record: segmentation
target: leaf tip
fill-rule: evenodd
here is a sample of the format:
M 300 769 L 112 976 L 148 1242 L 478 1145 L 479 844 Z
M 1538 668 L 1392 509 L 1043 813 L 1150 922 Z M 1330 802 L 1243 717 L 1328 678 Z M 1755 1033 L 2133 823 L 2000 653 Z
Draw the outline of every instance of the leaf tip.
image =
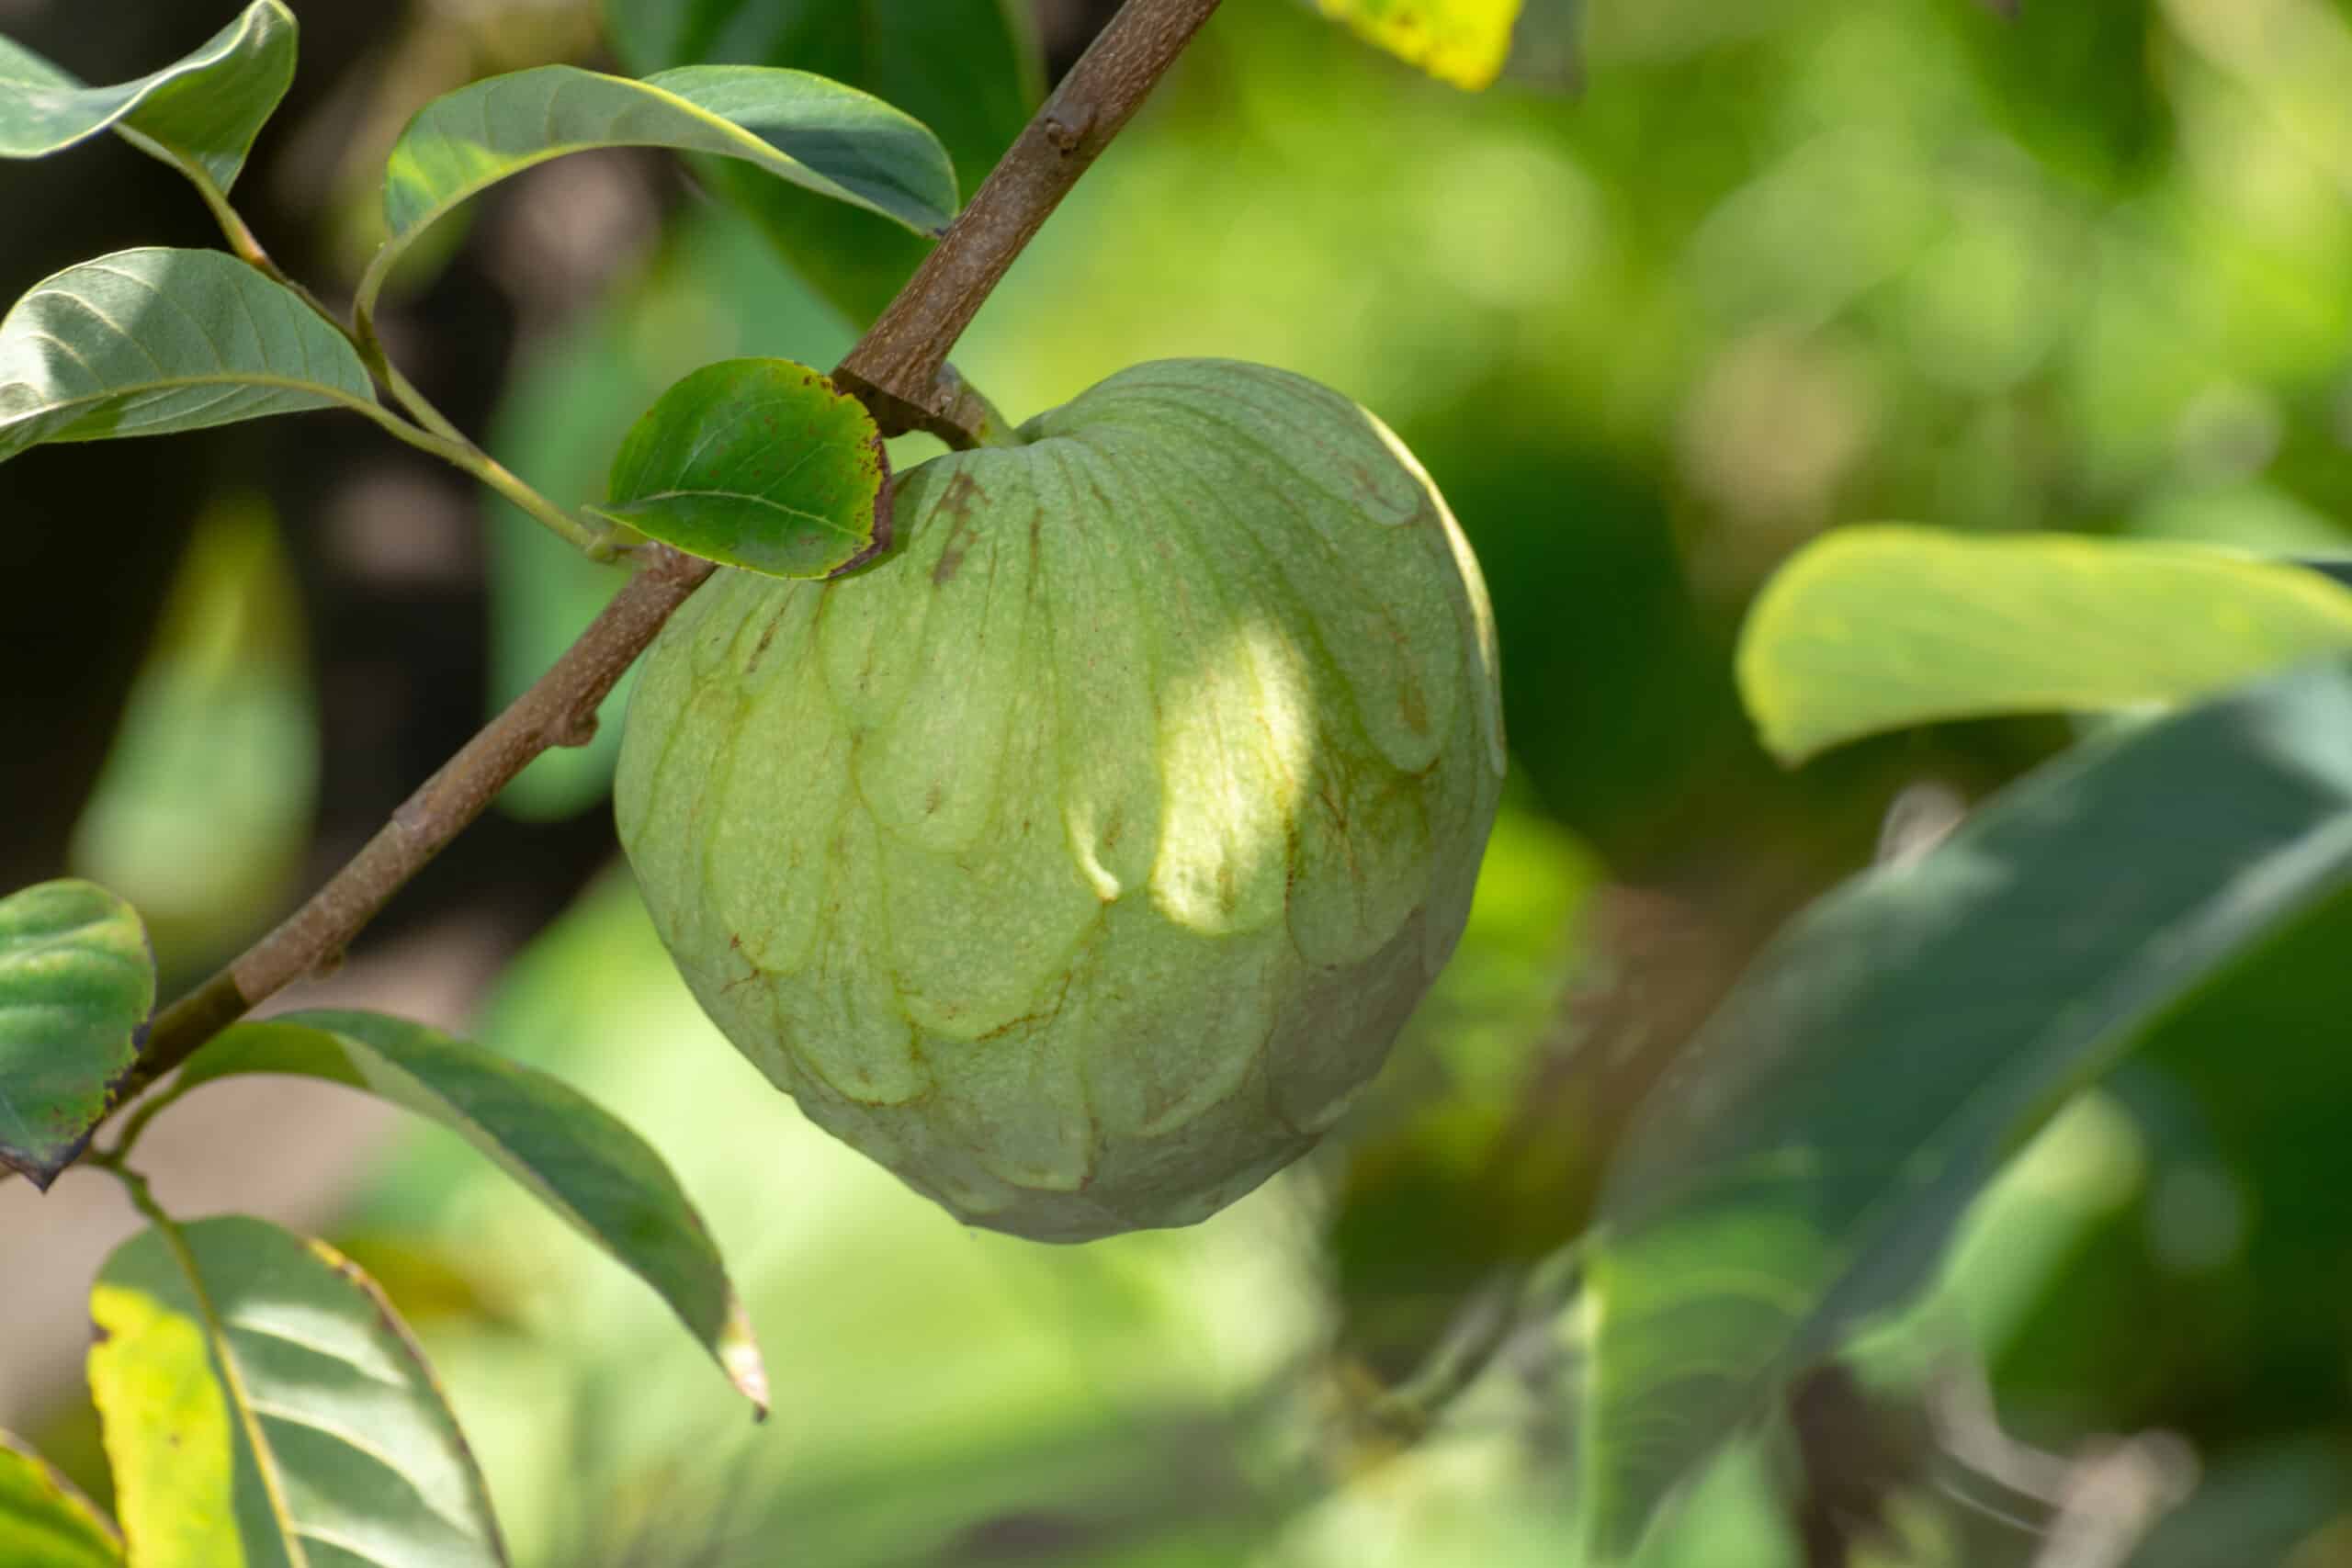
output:
M 741 1300 L 730 1297 L 728 1317 L 714 1347 L 720 1365 L 731 1383 L 752 1404 L 756 1423 L 764 1423 L 771 1413 L 770 1387 L 763 1356 Z

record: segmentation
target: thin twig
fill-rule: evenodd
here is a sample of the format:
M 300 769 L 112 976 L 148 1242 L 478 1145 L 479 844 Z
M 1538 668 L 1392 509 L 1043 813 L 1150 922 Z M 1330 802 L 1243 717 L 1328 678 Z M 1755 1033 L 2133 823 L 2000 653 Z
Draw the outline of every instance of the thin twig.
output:
M 292 916 L 219 973 L 156 1016 L 133 1069 L 113 1097 L 110 1116 L 241 1016 L 286 986 L 334 962 L 386 902 L 477 817 L 529 761 L 552 746 L 584 742 L 603 700 L 673 612 L 716 570 L 712 564 L 651 545 L 638 552 L 643 568 L 554 666 L 417 790 L 347 865 Z M 1123 125 L 1216 5 L 1216 0 L 1130 0 L 1023 132 L 930 258 L 834 375 L 887 421 L 882 403 L 940 401 L 944 356 L 972 314 L 1084 169 Z M 961 401 L 951 378 L 942 410 L 985 408 L 985 401 Z
M 157 1015 L 135 1068 L 116 1096 L 119 1104 L 145 1089 L 259 1001 L 332 962 L 393 895 L 481 813 L 525 766 L 551 746 L 582 744 L 593 735 L 598 706 L 671 615 L 716 568 L 657 545 L 647 548 L 648 562 L 548 671 L 410 796 L 351 862 L 293 915 L 214 976 Z
M 1053 210 L 1134 114 L 1156 83 L 1217 6 L 1217 0 L 1130 0 L 1071 70 L 982 185 L 944 239 L 833 374 L 835 381 L 865 400 L 888 434 L 924 429 L 960 447 L 977 444 L 974 423 L 984 418 L 959 381 L 942 379 L 945 358 L 971 320 Z

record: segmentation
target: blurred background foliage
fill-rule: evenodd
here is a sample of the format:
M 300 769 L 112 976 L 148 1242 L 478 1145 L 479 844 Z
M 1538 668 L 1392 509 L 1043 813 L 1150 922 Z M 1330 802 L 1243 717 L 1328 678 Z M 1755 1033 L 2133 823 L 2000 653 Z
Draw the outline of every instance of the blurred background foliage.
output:
M 1840 521 L 2108 532 L 2330 556 L 2352 503 L 2352 6 L 2340 0 L 1532 0 L 1503 83 L 1474 96 L 1417 75 L 1288 0 L 1234 0 L 1023 259 L 956 357 L 1017 419 L 1142 358 L 1219 354 L 1283 365 L 1343 389 L 1394 424 L 1446 492 L 1482 558 L 1500 626 L 1515 778 L 1461 953 L 1363 1108 L 1317 1156 L 1205 1226 L 1059 1251 L 965 1230 L 809 1127 L 713 1034 L 669 969 L 614 858 L 604 802 L 615 735 L 537 762 L 486 824 L 402 896 L 376 940 L 515 955 L 469 1024 L 482 1042 L 560 1073 L 625 1115 L 669 1156 L 742 1280 L 769 1357 L 778 1414 L 755 1430 L 650 1297 L 445 1135 L 402 1133 L 332 1230 L 417 1321 L 484 1461 L 522 1561 L 550 1564 L 1556 1564 L 1571 1559 L 1576 1237 L 1626 1112 L 1781 916 L 1867 859 L 1891 802 L 1982 795 L 2067 739 L 2056 723 L 1962 724 L 1839 750 L 1792 775 L 1762 758 L 1733 696 L 1730 638 L 1757 584 L 1795 546 Z M 1934 1288 L 1703 1476 L 1645 1560 L 1662 1565 L 2046 1563 L 2352 1564 L 2352 1061 L 2349 899 L 2194 1007 L 2018 1153 L 1973 1210 Z M 0 470 L 0 510 L 28 555 L 0 590 L 16 666 L 54 671 L 11 709 L 6 773 L 10 886 L 74 868 L 145 906 L 170 979 L 215 960 L 335 861 L 589 619 L 615 578 L 349 422 L 313 418 L 117 449 L 69 448 Z M 392 350 L 439 403 L 560 502 L 595 499 L 618 434 L 675 377 L 730 354 L 833 360 L 916 253 L 868 249 L 850 213 L 742 195 L 734 176 L 618 153 L 556 163 L 486 199 L 387 318 Z M 967 190 L 1107 5 L 851 6 L 888 40 L 955 25 L 970 92 L 808 26 L 799 6 L 586 0 L 299 1 L 306 63 L 244 194 L 279 257 L 328 288 L 347 288 L 372 237 L 375 170 L 407 111 L 462 80 L 556 58 L 650 70 L 702 52 L 861 78 L 948 133 Z M 204 241 L 201 212 L 123 149 L 9 175 L 0 293 L 103 248 Z M 0 25 L 93 80 L 131 75 L 209 33 L 212 9 L 135 0 L 0 0 Z M 62 1364 L 36 1407 L 0 1411 L 59 1459 L 93 1451 Z

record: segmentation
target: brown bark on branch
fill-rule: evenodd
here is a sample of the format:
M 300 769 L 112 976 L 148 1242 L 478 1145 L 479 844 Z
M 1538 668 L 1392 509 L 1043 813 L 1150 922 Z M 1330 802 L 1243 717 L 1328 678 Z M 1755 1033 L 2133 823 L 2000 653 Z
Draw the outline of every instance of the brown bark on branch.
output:
M 833 373 L 837 383 L 865 400 L 888 434 L 924 429 L 960 448 L 982 443 L 979 427 L 989 417 L 944 364 L 954 344 L 1019 254 L 1077 181 L 1133 116 L 1153 86 L 1216 9 L 1219 0 L 1129 0 L 1040 108 L 920 269 Z

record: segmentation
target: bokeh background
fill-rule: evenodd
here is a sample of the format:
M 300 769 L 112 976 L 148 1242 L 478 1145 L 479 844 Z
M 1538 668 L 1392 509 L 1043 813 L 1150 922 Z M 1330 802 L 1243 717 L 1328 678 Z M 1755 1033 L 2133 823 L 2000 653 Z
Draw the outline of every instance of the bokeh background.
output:
M 1734 696 L 1728 651 L 1746 602 L 1780 558 L 1837 523 L 1894 518 L 1983 531 L 2061 528 L 2340 555 L 2352 487 L 2352 3 L 2297 0 L 1594 0 L 1532 10 L 1511 76 L 1475 96 L 1422 78 L 1289 0 L 1233 0 L 1022 260 L 955 357 L 1016 419 L 1142 358 L 1219 354 L 1283 365 L 1348 391 L 1395 426 L 1447 494 L 1483 561 L 1501 630 L 1514 779 L 1462 952 L 1363 1106 L 1316 1157 L 1204 1226 L 1058 1250 L 965 1230 L 804 1123 L 706 1024 L 662 958 L 616 856 L 605 796 L 614 739 L 547 758 L 322 981 L 300 994 L 423 1016 L 561 1074 L 620 1111 L 667 1154 L 731 1260 L 767 1351 L 777 1415 L 758 1429 L 656 1302 L 460 1145 L 317 1087 L 222 1086 L 157 1127 L 158 1188 L 187 1213 L 244 1207 L 319 1229 L 378 1273 L 437 1359 L 524 1562 L 547 1565 L 1551 1564 L 1571 1561 L 1576 1236 L 1626 1111 L 1779 919 L 1870 859 L 1888 812 L 1955 811 L 2065 742 L 2059 724 L 1949 725 L 1780 772 L 1758 751 Z M 2061 1564 L 2063 1491 L 2121 1442 L 2168 1457 L 2163 1496 L 2115 1506 L 2107 1542 L 2157 1568 L 2352 1564 L 2352 1056 L 2343 919 L 2206 1000 L 2022 1150 L 1974 1211 L 1930 1295 L 1808 1393 L 1809 1470 L 1741 1443 L 1697 1485 L 1653 1562 Z M 318 415 L 132 445 L 50 448 L 0 468 L 0 648 L 16 671 L 0 732 L 0 867 L 10 886 L 69 872 L 107 881 L 147 912 L 171 986 L 217 964 L 349 853 L 402 795 L 582 627 L 616 581 L 360 422 Z M 743 216 L 727 178 L 620 152 L 555 163 L 478 202 L 388 315 L 392 353 L 454 418 L 559 500 L 594 500 L 618 433 L 676 376 L 730 354 L 836 359 L 875 279 L 781 259 L 775 212 Z M 415 106 L 474 76 L 559 59 L 613 66 L 632 50 L 585 0 L 299 1 L 304 65 L 238 195 L 279 260 L 333 295 L 368 254 L 381 154 Z M 131 1218 L 102 1179 L 71 1174 L 47 1200 L 0 1188 L 0 1426 L 28 1433 L 104 1499 L 93 1421 L 77 1391 L 87 1275 Z M 0 297 L 102 250 L 211 241 L 200 206 L 162 168 L 113 143 L 0 173 Z M 0 0 L 0 27 L 92 81 L 134 76 L 201 41 L 231 7 L 161 0 Z M 1048 81 L 1109 14 L 1099 0 L 1050 0 L 1027 18 Z M 1991 1398 L 1960 1430 L 1918 1436 L 1920 1371 Z

